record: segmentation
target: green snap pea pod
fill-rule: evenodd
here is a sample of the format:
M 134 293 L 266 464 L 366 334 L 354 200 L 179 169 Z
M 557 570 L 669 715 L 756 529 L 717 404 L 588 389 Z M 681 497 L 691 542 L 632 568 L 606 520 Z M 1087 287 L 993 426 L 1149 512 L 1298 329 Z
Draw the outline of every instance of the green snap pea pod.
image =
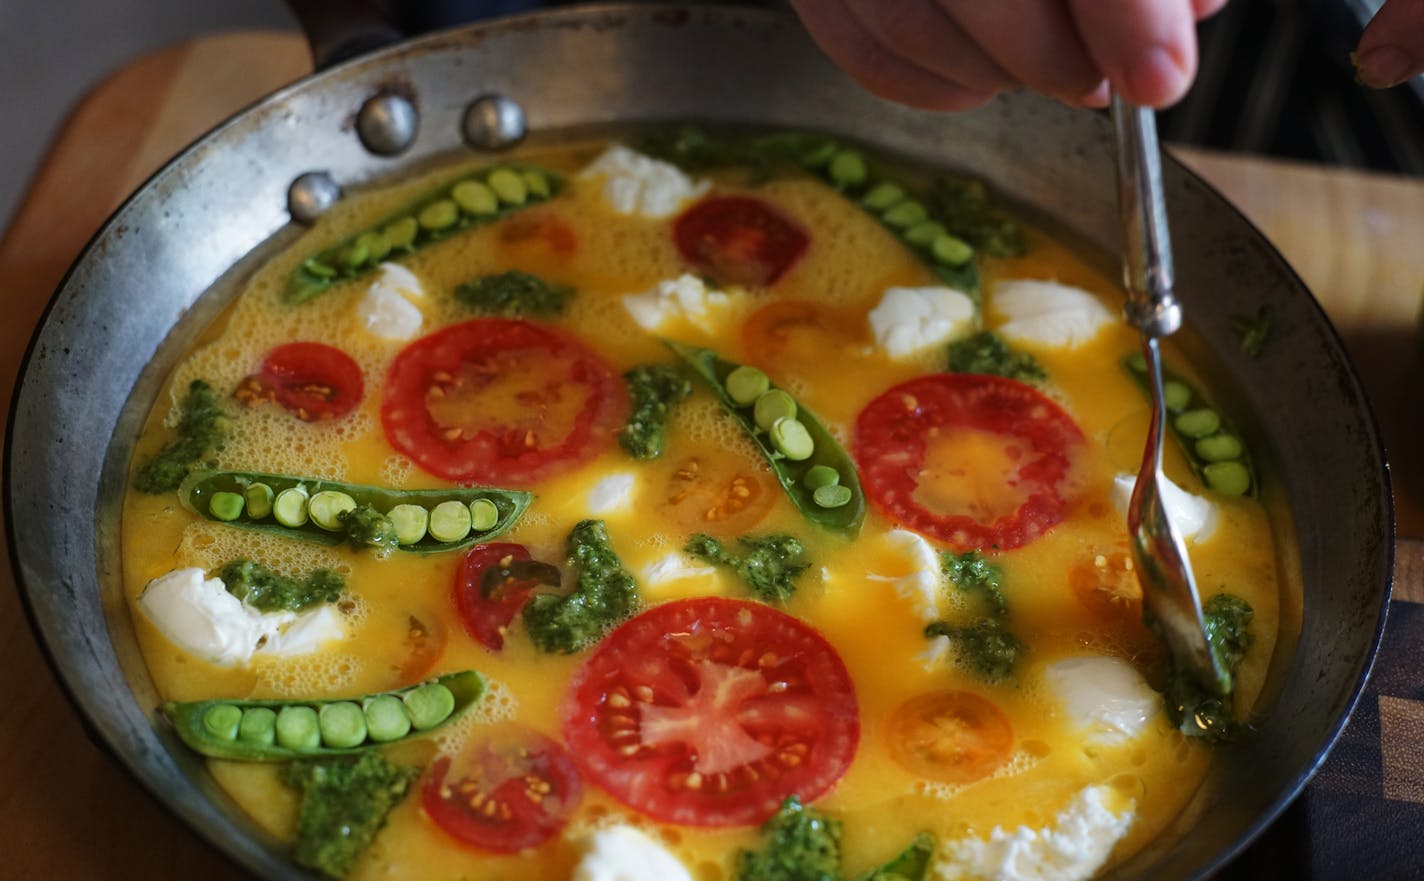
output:
M 802 167 L 844 193 L 877 219 L 926 264 L 931 271 L 948 285 L 966 293 L 979 306 L 982 295 L 975 248 L 961 237 L 948 230 L 953 227 L 932 200 L 916 198 L 910 186 L 882 175 L 854 148 L 827 138 L 822 149 L 802 153 L 798 162 Z
M 357 697 L 322 700 L 211 700 L 165 703 L 160 710 L 183 742 L 193 750 L 208 757 L 259 762 L 279 762 L 305 758 L 350 754 L 423 734 L 447 724 L 474 704 L 484 694 L 484 680 L 478 672 L 471 670 L 443 675 L 407 688 Z
M 364 231 L 310 256 L 291 274 L 284 296 L 289 304 L 303 303 L 341 282 L 372 271 L 385 258 L 400 257 L 461 231 L 491 223 L 511 213 L 553 198 L 562 187 L 562 180 L 552 172 L 535 166 L 497 165 L 478 170 L 449 182 Z
M 819 526 L 851 536 L 858 534 L 866 512 L 866 502 L 854 461 L 843 447 L 811 412 L 797 405 L 794 415 L 796 441 L 791 450 L 798 455 L 805 450 L 800 444 L 802 430 L 811 444 L 809 455 L 798 459 L 789 457 L 777 447 L 771 430 L 758 427 L 755 406 L 739 405 L 727 389 L 728 377 L 741 366 L 718 357 L 712 350 L 688 346 L 665 340 L 665 344 L 684 360 L 738 422 L 763 454 L 787 495 L 807 520 Z M 836 503 L 830 507 L 819 504 L 815 498 L 816 488 L 828 482 L 827 469 L 835 472 L 842 491 L 822 500 Z M 758 398 L 765 399 L 767 395 L 787 395 L 773 385 Z M 805 478 L 814 471 L 810 484 Z M 783 434 L 788 423 L 782 422 Z
M 186 509 L 202 517 L 236 527 L 335 546 L 344 543 L 366 546 L 392 546 L 404 551 L 427 553 L 459 550 L 496 537 L 511 528 L 533 500 L 530 492 L 484 487 L 425 490 L 400 490 L 284 475 L 231 471 L 205 471 L 192 473 L 179 488 L 179 500 Z M 257 485 L 265 485 L 278 501 L 258 518 L 250 507 L 231 518 L 231 509 L 214 502 L 234 495 L 242 499 L 248 489 Z M 369 519 L 341 518 L 328 507 L 321 510 L 306 507 L 305 500 L 336 500 L 335 511 L 343 511 L 348 500 L 377 519 L 388 518 L 389 529 L 379 533 L 369 527 Z M 462 514 L 463 532 L 439 528 L 431 517 L 437 509 L 448 512 L 458 508 Z M 476 523 L 471 515 L 477 511 L 481 515 Z M 446 528 L 448 521 L 441 517 L 440 526 Z M 423 519 L 412 508 L 426 512 Z
M 1256 496 L 1257 480 L 1251 457 L 1238 432 L 1221 412 L 1205 399 L 1199 390 L 1179 375 L 1164 367 L 1163 378 L 1167 407 L 1167 423 L 1170 433 L 1180 446 L 1193 470 L 1205 486 L 1224 495 Z M 1145 362 L 1141 354 L 1133 353 L 1123 360 L 1126 371 L 1145 393 L 1149 393 Z

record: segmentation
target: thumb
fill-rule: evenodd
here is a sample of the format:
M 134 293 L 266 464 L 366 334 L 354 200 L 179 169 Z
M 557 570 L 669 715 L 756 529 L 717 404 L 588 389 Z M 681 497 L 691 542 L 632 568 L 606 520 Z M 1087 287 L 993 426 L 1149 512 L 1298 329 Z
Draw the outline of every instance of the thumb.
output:
M 1365 85 L 1374 88 L 1386 88 L 1399 84 L 1424 70 L 1424 0 L 1387 0 L 1366 27 L 1353 58 L 1358 80 Z

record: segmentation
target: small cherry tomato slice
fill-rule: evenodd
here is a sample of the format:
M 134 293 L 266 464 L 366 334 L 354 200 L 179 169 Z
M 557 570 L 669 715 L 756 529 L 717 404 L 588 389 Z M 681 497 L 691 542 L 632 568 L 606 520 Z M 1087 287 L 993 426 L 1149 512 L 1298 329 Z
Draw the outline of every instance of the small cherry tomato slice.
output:
M 865 407 L 857 417 L 854 450 L 868 498 L 889 517 L 915 531 L 963 550 L 993 547 L 1010 550 L 1032 541 L 1065 518 L 1073 455 L 1084 439 L 1078 426 L 1056 403 L 1026 384 L 1002 377 L 970 374 L 938 374 L 915 378 L 887 390 Z
M 405 657 L 399 668 L 400 681 L 402 685 L 413 684 L 423 680 L 443 654 L 447 641 L 445 625 L 435 616 L 419 617 L 412 614 L 408 616 L 408 630 L 404 641 Z
M 582 784 L 566 750 L 556 742 L 534 731 L 509 722 L 483 731 L 482 736 L 454 758 L 441 754 L 434 762 L 422 789 L 423 810 L 442 830 L 465 844 L 489 851 L 512 853 L 539 845 L 561 831 L 582 795 Z
M 969 783 L 989 775 L 1009 758 L 1014 741 L 1012 727 L 1006 715 L 992 702 L 973 693 L 961 691 L 938 691 L 916 696 L 898 707 L 891 716 L 888 729 L 892 757 L 904 767 L 921 778 L 948 783 Z
M 799 367 L 824 367 L 828 356 L 863 342 L 863 331 L 848 315 L 819 303 L 801 300 L 779 300 L 759 309 L 746 320 L 741 331 L 743 347 L 749 361 L 762 364 L 790 363 Z
M 364 395 L 364 383 L 359 365 L 346 353 L 329 345 L 313 342 L 295 342 L 279 346 L 267 353 L 257 373 L 245 379 L 236 393 L 243 401 L 273 400 L 302 420 L 309 422 L 345 416 L 358 405 Z
M 553 254 L 564 256 L 574 253 L 578 246 L 577 234 L 567 221 L 555 213 L 526 211 L 505 220 L 500 226 L 500 242 L 512 248 L 535 247 Z
M 688 534 L 699 532 L 720 536 L 742 535 L 757 525 L 771 509 L 777 497 L 773 478 L 765 465 L 733 451 L 708 450 L 678 462 L 668 479 L 660 507 L 668 519 Z
M 396 357 L 386 379 L 381 421 L 388 441 L 428 473 L 456 482 L 527 486 L 588 460 L 613 442 L 629 405 L 621 378 L 576 339 L 547 326 L 521 320 L 488 318 L 455 324 L 408 344 Z
M 454 595 L 456 607 L 469 635 L 490 650 L 498 651 L 502 649 L 505 630 L 532 596 L 535 583 L 507 583 L 499 591 L 487 595 L 483 588 L 484 577 L 491 567 L 500 565 L 506 560 L 530 560 L 530 554 L 524 546 L 511 543 L 492 543 L 471 548 L 456 574 Z
M 859 739 L 858 705 L 850 675 L 836 652 L 822 636 L 800 620 L 759 603 L 721 598 L 698 598 L 661 604 L 625 623 L 608 635 L 575 672 L 563 709 L 564 738 L 583 775 L 628 806 L 661 822 L 698 826 L 748 825 L 763 822 L 793 793 L 810 803 L 829 789 L 851 764 Z
M 704 199 L 679 216 L 674 223 L 674 240 L 683 258 L 697 270 L 724 284 L 763 286 L 774 284 L 805 251 L 809 243 L 808 236 L 797 224 L 761 200 L 744 196 L 723 196 Z

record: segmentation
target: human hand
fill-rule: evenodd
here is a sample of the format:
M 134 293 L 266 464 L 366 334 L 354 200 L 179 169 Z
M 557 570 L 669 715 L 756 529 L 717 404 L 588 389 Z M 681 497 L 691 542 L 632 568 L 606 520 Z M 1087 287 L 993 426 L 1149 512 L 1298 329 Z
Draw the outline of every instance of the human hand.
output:
M 928 109 L 965 109 L 985 103 L 999 92 L 1025 86 L 1073 105 L 1106 106 L 1110 88 L 1135 104 L 1162 108 L 1182 98 L 1197 70 L 1195 22 L 1219 10 L 1227 0 L 790 0 L 808 30 L 828 55 L 870 91 L 885 98 Z M 1420 8 L 1424 0 L 1391 0 Z
M 1354 62 L 1360 81 L 1373 88 L 1387 88 L 1398 84 L 1424 71 L 1424 0 L 1387 0 L 1366 28 L 1354 55 Z

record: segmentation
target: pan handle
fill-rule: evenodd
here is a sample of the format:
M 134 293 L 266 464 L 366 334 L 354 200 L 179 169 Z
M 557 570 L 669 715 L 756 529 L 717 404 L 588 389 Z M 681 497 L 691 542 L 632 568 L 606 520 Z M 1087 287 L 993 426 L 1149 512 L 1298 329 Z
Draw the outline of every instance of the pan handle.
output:
M 319 71 L 403 39 L 405 35 L 389 21 L 376 0 L 286 0 L 304 33 L 311 49 L 315 69 Z

